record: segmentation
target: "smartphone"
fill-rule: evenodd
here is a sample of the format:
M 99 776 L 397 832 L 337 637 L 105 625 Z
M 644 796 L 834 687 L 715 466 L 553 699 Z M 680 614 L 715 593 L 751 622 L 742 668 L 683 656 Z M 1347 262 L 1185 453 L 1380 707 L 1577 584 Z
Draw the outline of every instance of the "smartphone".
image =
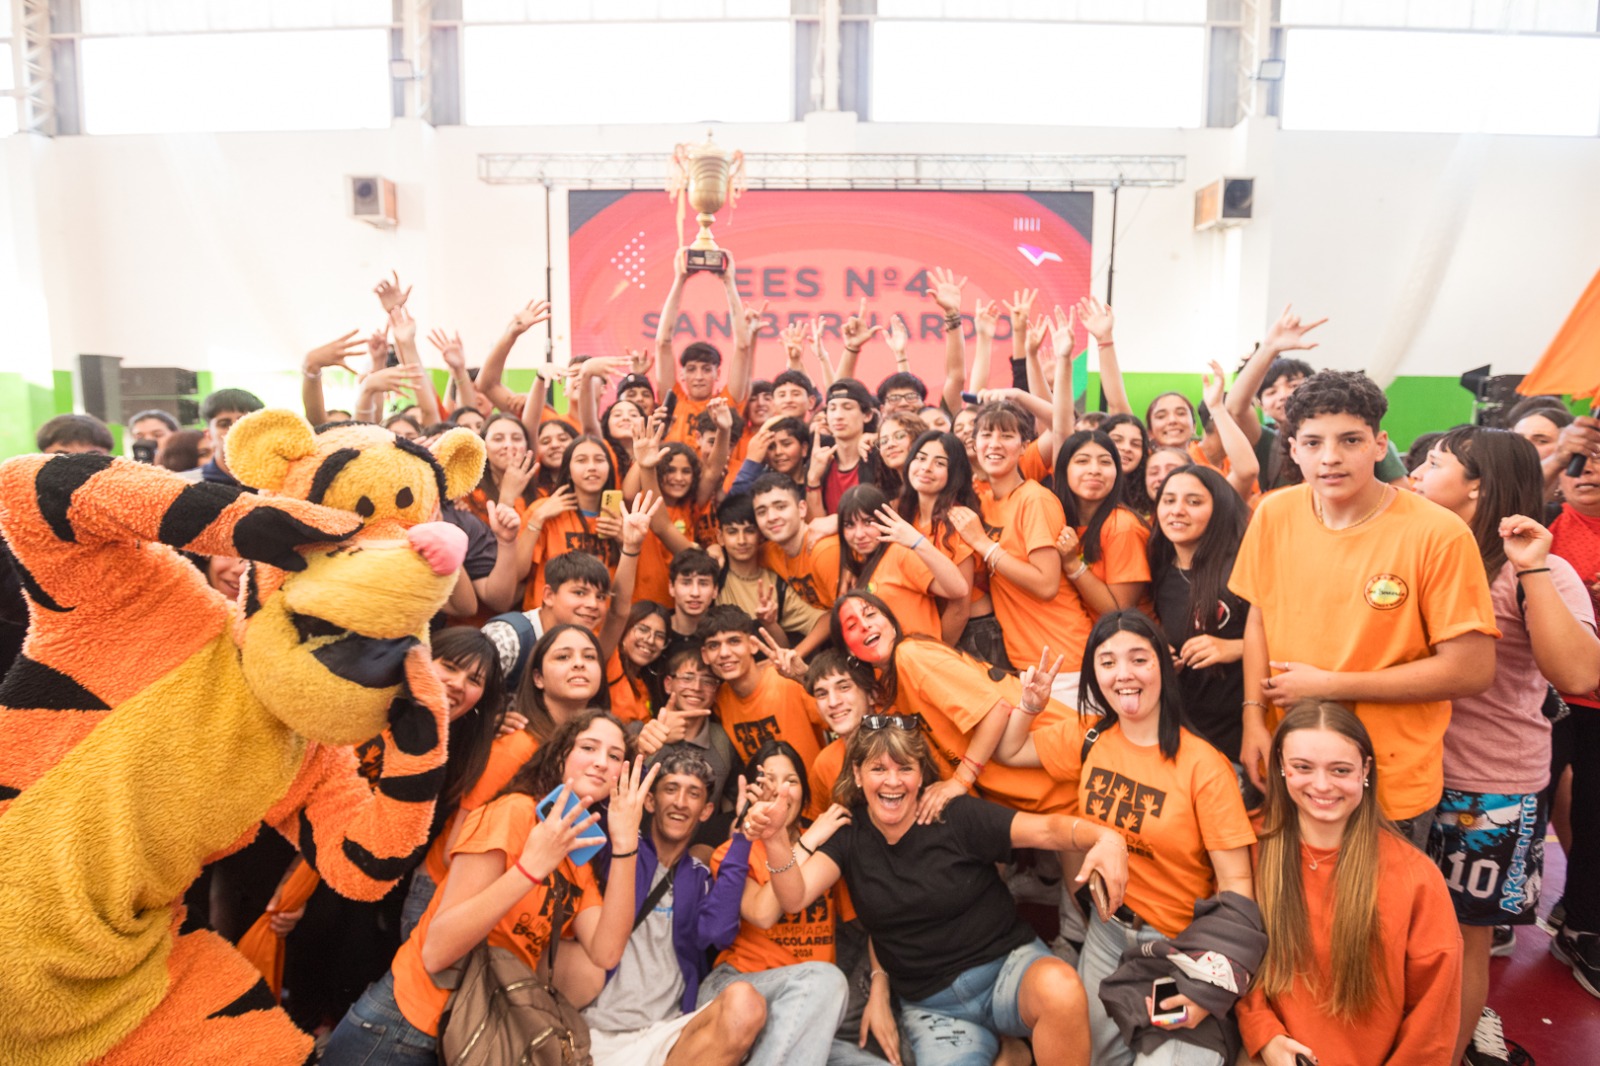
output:
M 607 839 L 597 823 L 586 831 L 586 835 L 579 838 L 580 846 L 568 853 L 568 857 L 577 867 L 586 864 L 606 845 Z M 536 809 L 538 815 L 541 820 L 548 818 L 558 795 L 562 793 L 564 786 L 559 785 L 540 801 Z M 566 793 L 566 802 L 557 817 L 564 815 L 580 802 L 577 796 L 569 790 Z
M 662 404 L 665 420 L 670 428 L 673 421 L 677 402 L 677 391 L 675 390 L 669 390 Z
M 1109 892 L 1102 874 L 1097 870 L 1091 872 L 1088 881 L 1088 887 L 1095 907 L 1102 920 L 1109 920 L 1112 914 L 1109 904 Z
M 136 439 L 131 443 L 130 452 L 133 459 L 142 463 L 153 464 L 158 447 L 156 441 L 145 439 Z
M 1316 1060 L 1302 1053 L 1297 1053 L 1295 1059 L 1296 1066 L 1317 1066 Z
M 600 511 L 621 517 L 623 493 L 619 490 L 604 490 L 601 495 Z
M 1171 1024 L 1183 1022 L 1187 1017 L 1187 1007 L 1180 1006 L 1171 1010 L 1164 1010 L 1161 1006 L 1163 1001 L 1180 994 L 1177 982 L 1169 977 L 1155 980 L 1152 984 L 1153 1021 L 1159 1024 Z
M 836 438 L 830 434 L 824 433 L 819 435 L 818 442 L 822 447 L 833 447 L 836 443 Z
M 969 391 L 963 391 L 959 394 L 964 403 L 976 405 L 978 402 L 978 397 L 977 393 Z

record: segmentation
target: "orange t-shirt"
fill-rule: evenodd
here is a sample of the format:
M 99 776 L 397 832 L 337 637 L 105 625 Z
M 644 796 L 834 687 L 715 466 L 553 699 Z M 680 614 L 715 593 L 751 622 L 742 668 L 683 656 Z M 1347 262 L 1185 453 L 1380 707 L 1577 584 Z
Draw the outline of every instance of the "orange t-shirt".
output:
M 775 668 L 757 663 L 758 681 L 748 698 L 740 698 L 726 682 L 720 687 L 715 704 L 718 718 L 727 734 L 734 742 L 744 760 L 750 759 L 766 740 L 775 739 L 786 741 L 796 749 L 807 767 L 813 763 L 821 748 L 820 729 L 814 700 L 801 685 L 780 675 Z
M 943 528 L 943 534 L 936 537 L 931 523 L 924 522 L 919 519 L 912 524 L 921 533 L 930 539 L 938 550 L 948 558 L 959 568 L 963 562 L 975 555 L 970 546 L 947 523 Z M 968 599 L 976 601 L 987 594 L 987 578 L 979 562 L 974 558 L 974 574 Z
M 603 901 L 592 872 L 587 866 L 577 867 L 565 858 L 546 883 L 535 884 L 491 929 L 487 938 L 489 945 L 508 949 L 531 968 L 536 969 L 548 942 L 551 929 L 551 885 L 559 881 L 568 894 L 567 908 L 572 916 Z M 417 926 L 396 955 L 392 966 L 395 1000 L 408 1023 L 428 1034 L 437 1036 L 439 1020 L 449 998 L 449 991 L 435 985 L 421 959 L 421 948 L 446 889 L 442 882 Z M 508 866 L 521 854 L 527 836 L 537 822 L 535 797 L 517 794 L 502 798 L 469 814 L 451 855 L 503 852 Z
M 837 884 L 797 915 L 784 915 L 768 929 L 761 929 L 742 919 L 734 942 L 716 958 L 716 965 L 728 964 L 741 973 L 754 973 L 805 962 L 833 962 L 835 958 L 835 932 L 838 915 Z M 757 839 L 750 844 L 748 881 L 762 886 L 770 882 L 765 844 Z M 730 840 L 714 851 L 711 861 L 713 876 L 717 874 L 730 845 Z
M 1077 791 L 1079 815 L 1116 828 L 1124 836 L 1129 852 L 1129 876 L 1126 906 L 1169 938 L 1190 925 L 1195 901 L 1215 894 L 1215 876 L 1208 852 L 1248 846 L 1256 839 L 1242 802 L 1231 763 L 1210 745 L 1183 728 L 1176 758 L 1165 760 L 1158 745 L 1134 746 L 1116 725 L 1108 728 L 1091 748 L 1086 762 L 1080 763 L 1082 741 L 1096 719 L 1074 715 L 1036 728 L 1032 735 L 1043 767 L 1056 779 L 1071 782 Z
M 620 542 L 593 533 L 592 522 L 576 511 L 566 511 L 552 517 L 543 524 L 532 555 L 532 571 L 526 585 L 523 610 L 530 611 L 540 609 L 545 586 L 544 564 L 556 556 L 569 551 L 584 551 L 599 559 L 614 578 L 620 555 Z
M 652 716 L 649 704 L 647 687 L 642 680 L 636 681 L 627 675 L 622 664 L 619 650 L 613 652 L 607 664 L 606 677 L 611 699 L 611 712 L 624 722 L 648 722 Z
M 489 755 L 482 773 L 463 795 L 456 813 L 433 842 L 424 858 L 424 868 L 437 886 L 442 882 L 448 870 L 446 845 L 456 824 L 466 817 L 467 813 L 495 799 L 516 774 L 536 753 L 540 745 L 538 739 L 527 729 L 496 737 L 491 746 Z
M 1018 470 L 1027 481 L 1042 482 L 1052 474 L 1054 457 L 1043 454 L 1036 439 L 1025 447 L 1019 458 Z
M 1262 611 L 1270 662 L 1303 662 L 1322 669 L 1345 672 L 1375 671 L 1431 656 L 1433 645 L 1473 632 L 1499 636 L 1484 567 L 1469 528 L 1454 514 L 1414 493 L 1399 490 L 1378 516 L 1348 529 L 1328 530 L 1312 511 L 1312 489 L 1305 485 L 1280 490 L 1265 497 L 1245 533 L 1229 583 L 1230 590 Z M 1443 790 L 1443 739 L 1450 716 L 1449 700 L 1355 704 L 1353 709 L 1372 737 L 1380 773 L 1378 799 L 1390 819 L 1408 819 L 1436 806 Z M 1267 725 L 1275 728 L 1279 716 L 1271 713 Z
M 695 422 L 713 399 L 720 397 L 727 401 L 731 409 L 736 409 L 731 392 L 725 387 L 720 388 L 710 397 L 705 400 L 692 400 L 685 392 L 680 382 L 675 381 L 672 390 L 677 396 L 674 408 L 673 419 L 664 438 L 665 442 L 681 442 L 694 449 L 696 442 Z
M 837 538 L 821 538 L 814 543 L 808 535 L 800 552 L 792 558 L 787 555 L 782 546 L 771 542 L 765 542 L 762 547 L 762 565 L 782 578 L 797 595 L 814 608 L 825 611 L 830 609 L 836 597 L 837 583 Z M 830 549 L 822 551 L 830 539 L 835 543 Z M 820 562 L 827 565 L 819 565 L 818 551 L 824 552 Z
M 811 798 L 810 805 L 804 813 L 806 818 L 815 819 L 833 803 L 833 787 L 843 770 L 846 741 L 842 738 L 836 738 L 823 747 L 807 770 Z
M 1000 699 L 1015 705 L 1021 701 L 1021 683 L 1015 676 L 993 669 L 936 640 L 903 639 L 895 646 L 894 659 L 897 675 L 895 709 L 901 715 L 921 714 L 935 756 L 952 770 L 966 750 L 972 732 Z M 1072 784 L 1053 779 L 1041 769 L 1006 766 L 991 758 L 977 779 L 981 797 L 1022 811 L 1043 812 L 1069 809 L 1073 791 Z M 1069 710 L 1052 699 L 1042 719 L 1071 715 Z M 1035 730 L 1044 723 L 1034 721 Z
M 1273 1037 L 1284 1034 L 1313 1049 L 1321 1062 L 1353 1066 L 1432 1066 L 1449 1061 L 1457 1033 L 1460 1008 L 1462 942 L 1449 892 L 1439 868 L 1423 853 L 1395 835 L 1380 832 L 1378 867 L 1382 872 L 1382 890 L 1377 893 L 1377 916 L 1383 933 L 1377 1001 L 1365 1014 L 1346 1022 L 1331 1017 L 1325 1006 L 1326 982 L 1310 987 L 1301 979 L 1287 995 L 1271 1000 L 1254 988 L 1237 1002 L 1236 1014 L 1246 1049 L 1256 1055 Z M 1319 857 L 1316 869 L 1303 860 L 1300 871 L 1311 943 L 1310 974 L 1327 975 L 1332 972 L 1331 948 L 1336 857 Z
M 890 543 L 870 575 L 866 590 L 884 600 L 897 620 L 904 635 L 921 634 L 941 640 L 942 634 L 938 605 L 929 591 L 933 581 L 932 572 L 914 551 L 896 543 Z
M 1063 566 L 1057 596 L 1042 600 L 990 570 L 989 587 L 996 619 L 1002 630 L 1008 657 L 1019 669 L 1038 663 L 1046 645 L 1053 656 L 1064 654 L 1071 669 L 1080 663 L 1092 623 Z M 978 486 L 984 524 L 1003 551 L 1019 559 L 1027 559 L 1033 551 L 1046 546 L 1054 552 L 1056 539 L 1065 524 L 1064 510 L 1055 495 L 1036 482 L 1026 481 L 1002 500 L 996 501 L 988 484 Z
M 635 603 L 646 598 L 671 610 L 674 606 L 670 593 L 669 571 L 673 554 L 664 541 L 652 531 L 646 534 L 637 563 L 634 596 Z M 693 514 L 694 508 L 689 503 L 669 506 L 663 505 L 669 521 L 679 533 L 691 540 L 695 540 Z
M 1102 525 L 1100 534 L 1101 558 L 1089 567 L 1091 573 L 1108 585 L 1115 583 L 1144 584 L 1144 588 L 1136 606 L 1155 621 L 1155 609 L 1150 586 L 1152 576 L 1149 570 L 1147 548 L 1151 530 L 1134 512 L 1124 506 L 1118 506 Z M 1075 527 L 1080 539 L 1087 527 Z

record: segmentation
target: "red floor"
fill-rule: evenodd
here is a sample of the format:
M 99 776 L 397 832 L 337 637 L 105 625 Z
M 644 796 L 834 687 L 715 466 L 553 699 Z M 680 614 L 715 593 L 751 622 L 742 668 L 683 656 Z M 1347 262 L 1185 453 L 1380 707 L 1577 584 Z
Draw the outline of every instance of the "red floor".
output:
M 1589 995 L 1572 977 L 1569 969 L 1549 954 L 1549 935 L 1540 927 L 1520 927 L 1514 956 L 1492 960 L 1490 1004 L 1501 1016 L 1506 1038 L 1521 1044 L 1540 1066 L 1588 1066 L 1600 1062 L 1600 1000 Z M 1552 835 L 1547 843 L 1541 915 L 1545 915 L 1559 896 L 1565 881 L 1565 857 Z

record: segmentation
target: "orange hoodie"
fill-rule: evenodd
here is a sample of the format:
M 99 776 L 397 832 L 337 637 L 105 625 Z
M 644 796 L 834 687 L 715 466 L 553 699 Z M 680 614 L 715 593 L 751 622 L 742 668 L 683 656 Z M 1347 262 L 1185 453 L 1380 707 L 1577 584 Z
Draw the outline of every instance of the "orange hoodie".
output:
M 1312 1049 L 1319 1061 L 1347 1066 L 1444 1066 L 1450 1059 L 1459 1025 L 1462 943 L 1451 900 L 1440 872 L 1427 856 L 1391 833 L 1380 835 L 1379 868 L 1384 871 L 1377 907 L 1384 938 L 1380 963 L 1382 979 L 1378 1001 L 1364 1016 L 1344 1023 L 1328 1016 L 1321 1005 L 1322 996 L 1299 980 L 1289 995 L 1271 1000 L 1255 988 L 1237 1003 L 1236 1014 L 1247 1051 L 1256 1056 L 1271 1039 L 1282 1033 Z M 1331 969 L 1332 892 L 1336 859 L 1319 858 L 1316 871 L 1303 859 L 1301 873 L 1306 893 L 1315 972 L 1324 980 Z

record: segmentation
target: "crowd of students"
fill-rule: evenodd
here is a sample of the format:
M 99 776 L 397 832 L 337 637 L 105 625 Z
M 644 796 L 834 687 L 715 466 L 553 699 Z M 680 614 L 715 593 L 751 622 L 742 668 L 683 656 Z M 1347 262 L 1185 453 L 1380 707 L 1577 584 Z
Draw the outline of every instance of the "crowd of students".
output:
M 307 418 L 372 420 L 425 443 L 453 425 L 480 432 L 488 450 L 482 483 L 443 512 L 472 544 L 432 647 L 450 702 L 449 761 L 427 856 L 390 901 L 356 905 L 320 890 L 295 910 L 274 898 L 293 851 L 263 842 L 217 865 L 190 896 L 190 919 L 234 935 L 265 908 L 288 945 L 287 1005 L 300 1024 L 323 1033 L 324 1064 L 432 1063 L 448 994 L 435 979 L 485 939 L 536 966 L 554 936 L 556 985 L 583 1013 L 599 1065 L 654 1063 L 1231 1063 L 1435 1066 L 1513 1061 L 1488 999 L 1491 953 L 1537 917 L 1547 823 L 1553 820 L 1569 861 L 1552 950 L 1600 997 L 1600 638 L 1600 425 L 1545 397 L 1523 402 L 1497 426 L 1439 427 L 1402 459 L 1382 431 L 1386 396 L 1360 372 L 1317 371 L 1291 353 L 1316 347 L 1315 328 L 1286 309 L 1232 378 L 1211 362 L 1198 405 L 1177 391 L 1130 410 L 1110 307 L 1092 299 L 1037 315 L 1026 291 L 1009 301 L 1013 388 L 988 389 L 1000 308 L 963 305 L 963 279 L 937 269 L 928 294 L 946 316 L 936 381 L 914 374 L 903 325 L 877 323 L 864 304 L 833 336 L 787 327 L 742 302 L 731 270 L 693 283 L 722 284 L 737 331 L 733 352 L 672 339 L 687 275 L 681 257 L 653 349 L 540 365 L 526 395 L 503 382 L 517 339 L 550 314 L 537 300 L 518 310 L 474 371 L 458 334 L 430 334 L 452 376 L 444 398 L 426 381 L 399 278 L 378 284 L 386 328 L 314 349 L 304 361 Z M 146 411 L 129 428 L 159 462 L 190 477 L 227 481 L 226 429 L 260 401 L 229 389 L 206 399 L 206 460 L 169 415 Z M 64 415 L 39 430 L 41 451 L 110 450 L 91 418 Z M 1092 338 L 1108 412 L 1077 410 L 1072 358 Z M 366 356 L 354 411 L 325 409 L 321 372 Z M 871 388 L 855 371 L 867 343 L 886 343 L 897 370 Z M 782 344 L 786 368 L 771 381 L 752 379 L 762 338 Z M 237 596 L 238 566 L 198 559 L 216 588 Z

